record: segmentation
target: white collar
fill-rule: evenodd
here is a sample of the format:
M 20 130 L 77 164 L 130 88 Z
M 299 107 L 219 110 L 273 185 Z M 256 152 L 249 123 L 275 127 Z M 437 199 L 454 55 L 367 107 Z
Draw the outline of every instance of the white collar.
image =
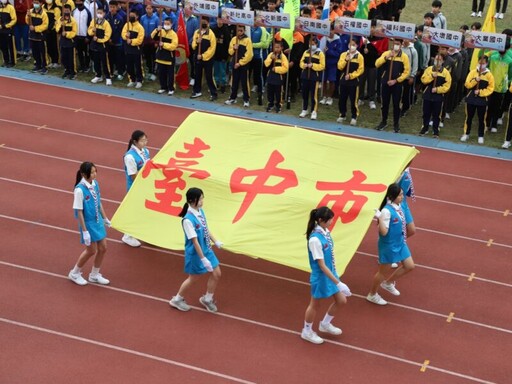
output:
M 95 184 L 95 180 L 92 181 L 92 183 L 90 183 L 84 178 L 82 178 L 81 183 L 82 183 L 89 189 L 91 189 Z
M 200 211 L 195 209 L 190 206 L 188 208 L 188 212 L 192 213 L 194 216 L 198 217 L 202 216 Z
M 315 228 L 315 231 L 322 233 L 325 237 L 326 236 L 330 233 L 328 229 L 324 229 L 324 228 L 317 224 Z
M 134 149 L 140 156 L 144 158 L 143 154 L 144 152 L 144 151 L 140 149 L 136 146 L 133 144 L 132 143 L 131 149 Z

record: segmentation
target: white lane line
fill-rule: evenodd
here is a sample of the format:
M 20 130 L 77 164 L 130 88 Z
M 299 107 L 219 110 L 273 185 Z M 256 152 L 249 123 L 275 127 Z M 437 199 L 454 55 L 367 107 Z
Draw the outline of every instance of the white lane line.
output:
M 417 200 L 418 199 L 425 200 L 434 202 L 458 206 L 472 209 L 481 210 L 494 213 L 497 213 L 503 216 L 504 212 L 503 210 L 499 210 L 477 206 L 460 203 L 451 201 L 443 200 L 421 196 L 416 195 Z M 510 216 L 512 219 L 512 215 L 507 215 L 506 217 Z
M 458 178 L 468 179 L 474 181 L 485 182 L 512 187 L 512 183 L 508 183 L 471 177 L 462 175 L 430 170 L 421 168 L 410 168 L 416 171 L 419 171 Z M 180 126 L 173 125 L 169 125 L 152 122 L 119 116 L 112 115 L 91 111 L 80 109 L 79 112 L 93 114 L 118 119 L 133 121 L 145 124 L 157 125 L 176 129 Z M 67 110 L 75 111 L 79 108 L 64 107 L 64 106 L 30 100 L 2 95 L 0 95 L 0 98 L 13 99 L 11 100 L 21 101 L 59 108 L 63 108 Z M 167 104 L 148 102 L 144 100 L 137 100 L 152 104 L 164 105 L 167 106 Z M 463 155 L 469 155 L 477 157 L 487 157 L 485 156 L 471 154 L 461 153 Z M 246 119 L 257 121 L 267 122 L 269 121 L 250 118 Z M 179 107 L 170 105 L 172 107 L 189 110 L 192 108 Z M 232 117 L 231 115 L 216 112 L 216 114 Z M 291 127 L 295 125 L 288 124 L 279 124 Z M 335 135 L 340 135 L 340 133 L 328 131 L 327 132 L 337 134 Z M 360 137 L 357 135 L 347 135 L 350 136 L 355 136 Z M 458 153 L 457 151 L 447 151 L 452 152 Z M 509 160 L 501 159 L 503 161 L 507 161 Z M 322 131 L 326 132 L 325 130 L 318 130 Z M 369 138 L 365 137 L 363 138 L 367 139 Z M 385 139 L 380 141 L 386 141 Z M 210 113 L 210 111 L 205 111 Z
M 0 99 L 1 98 L 34 104 L 63 109 L 75 112 L 95 115 L 113 119 L 115 119 L 151 125 L 159 126 L 163 127 L 176 129 L 178 126 L 153 122 L 145 120 L 141 120 L 133 118 L 98 112 L 87 110 L 80 107 L 69 107 L 48 103 L 41 102 L 19 98 L 2 95 L 0 95 Z
M 421 367 L 424 363 L 417 362 L 399 357 L 354 345 L 326 339 L 324 342 L 372 355 L 396 361 L 410 365 Z M 300 336 L 300 332 L 285 328 L 233 315 L 218 312 L 212 315 L 219 316 L 273 330 L 298 336 Z M 158 297 L 144 294 L 111 286 L 95 285 L 93 286 L 102 289 L 107 289 L 126 294 L 162 302 L 168 303 L 168 299 Z M 453 371 L 429 365 L 428 369 L 431 369 L 445 374 L 463 378 L 482 383 L 492 384 L 492 382 L 466 375 Z M 25 270 L 63 279 L 67 279 L 67 277 L 49 272 L 0 261 L 0 264 Z M 206 312 L 206 309 L 194 306 L 190 306 L 195 309 Z M 446 318 L 446 314 L 441 317 Z
M 99 341 L 45 328 L 22 322 L 12 320 L 0 317 L 0 321 L 4 323 L 28 329 L 81 342 L 125 353 L 171 365 L 191 370 L 239 383 L 248 384 L 256 384 L 253 382 L 249 381 L 214 371 L 183 363 L 173 360 L 142 352 L 135 350 L 122 347 L 112 344 Z
M 221 263 L 223 267 L 229 268 L 271 278 L 290 282 L 302 285 L 309 286 L 309 283 L 302 281 L 262 272 L 249 269 L 229 264 Z M 78 231 L 37 222 L 13 217 L 0 214 L 0 218 L 6 219 L 29 224 L 66 232 L 76 234 L 78 234 Z M 439 313 L 415 307 L 395 303 L 388 301 L 389 305 L 395 306 L 406 309 L 446 319 L 446 313 Z M 497 331 L 512 334 L 512 330 L 507 329 L 486 324 L 463 319 L 463 318 L 456 317 L 454 320 Z M 171 251 L 154 248 L 147 246 L 142 246 L 142 248 L 156 252 L 174 255 L 183 258 L 184 254 Z M 107 240 L 115 243 L 122 244 L 121 240 L 114 239 L 107 237 Z M 361 295 L 353 293 L 353 296 L 363 299 L 366 299 L 366 295 Z M 17 267 L 17 265 L 6 262 L 0 261 L 0 264 L 8 265 Z M 31 269 L 28 267 L 20 266 L 20 268 Z M 477 280 L 476 276 L 473 280 Z
M 61 193 L 71 194 L 74 192 L 55 188 L 49 187 L 23 181 L 0 177 L 0 181 L 5 181 L 28 186 L 42 189 L 49 190 Z M 440 272 L 468 278 L 471 276 L 466 274 L 465 274 L 442 269 L 419 264 L 415 264 L 417 268 L 420 267 Z M 495 284 L 502 285 L 508 287 L 512 287 L 512 284 L 508 284 L 503 282 L 478 277 L 474 277 L 473 280 L 478 280 Z M 114 204 L 118 205 L 122 202 L 119 201 L 102 197 L 102 200 Z M 376 258 L 379 256 L 359 251 L 355 253 L 359 254 Z M 428 230 L 422 229 L 424 230 L 428 232 Z

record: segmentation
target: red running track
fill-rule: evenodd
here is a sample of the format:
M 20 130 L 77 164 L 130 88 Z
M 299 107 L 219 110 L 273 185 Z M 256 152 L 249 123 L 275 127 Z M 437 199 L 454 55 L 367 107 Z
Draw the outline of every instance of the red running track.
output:
M 92 381 L 132 383 L 205 382 L 309 383 L 316 382 L 449 383 L 484 382 L 505 383 L 509 381 L 508 357 L 512 354 L 511 259 L 512 254 L 510 197 L 512 191 L 511 162 L 422 148 L 412 170 L 419 199 L 412 205 L 419 233 L 409 241 L 418 267 L 399 284 L 402 295 L 386 307 L 378 307 L 363 300 L 376 267 L 376 230 L 371 227 L 344 276 L 355 294 L 334 320 L 345 332 L 319 347 L 305 342 L 298 337 L 309 296 L 308 273 L 222 251 L 219 256 L 224 274 L 216 295 L 220 312 L 217 316 L 203 311 L 192 298 L 201 296 L 204 286 L 196 287 L 189 298 L 195 310 L 182 314 L 166 304 L 184 278 L 182 253 L 146 246 L 134 250 L 120 243 L 120 234 L 110 229 L 107 255 L 103 270 L 112 282 L 111 287 L 78 287 L 65 278 L 81 250 L 71 212 L 72 187 L 77 166 L 85 159 L 92 159 L 98 166 L 105 207 L 111 216 L 125 192 L 121 158 L 132 130 L 142 127 L 148 134 L 153 152 L 162 145 L 191 110 L 2 78 L 0 129 L 0 186 L 2 193 L 0 216 L 3 250 L 0 260 L 0 341 L 0 383 Z

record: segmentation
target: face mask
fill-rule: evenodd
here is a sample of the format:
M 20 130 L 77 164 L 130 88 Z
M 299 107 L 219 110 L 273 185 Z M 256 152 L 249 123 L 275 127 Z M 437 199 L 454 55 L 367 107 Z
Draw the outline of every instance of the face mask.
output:
M 53 1 L 51 0 L 46 0 L 46 4 L 51 5 Z
M 1 0 L 1 2 L 3 5 L 7 4 L 7 0 Z
M 350 46 L 349 49 L 350 52 L 355 52 L 356 50 L 356 46 Z
M 171 28 L 171 26 L 169 25 L 165 25 L 163 26 L 164 30 L 169 31 Z
M 36 8 L 36 10 L 40 8 L 40 4 L 33 4 L 34 8 L 35 10 Z
M 440 68 L 442 64 L 442 62 L 438 60 L 436 60 L 434 61 L 434 65 L 436 68 Z
M 486 70 L 487 66 L 487 64 L 480 64 L 480 72 L 484 72 L 482 71 Z
M 400 45 L 397 44 L 393 46 L 393 50 L 396 52 L 398 52 L 400 49 Z
M 314 51 L 317 49 L 317 46 L 313 44 L 312 46 L 311 44 L 311 50 Z
M 129 19 L 130 22 L 133 23 L 136 21 L 136 17 L 134 16 L 130 16 Z
M 103 14 L 96 14 L 97 19 L 101 20 L 105 17 L 104 16 Z

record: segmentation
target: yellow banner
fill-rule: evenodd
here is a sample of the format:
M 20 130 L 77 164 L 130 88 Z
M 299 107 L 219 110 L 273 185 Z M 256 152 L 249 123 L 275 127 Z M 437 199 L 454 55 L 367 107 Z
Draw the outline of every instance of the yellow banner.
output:
M 185 194 L 189 187 L 200 187 L 205 193 L 204 208 L 211 233 L 224 242 L 226 250 L 267 260 L 306 271 L 309 270 L 305 233 L 310 210 L 327 204 L 336 214 L 332 230 L 335 243 L 337 271 L 342 273 L 357 249 L 372 220 L 375 208 L 380 205 L 388 185 L 396 180 L 402 171 L 418 152 L 414 147 L 397 145 L 343 137 L 309 130 L 198 112 L 194 112 L 187 118 L 159 152 L 139 173 L 132 187 L 112 219 L 113 227 L 144 241 L 164 248 L 184 249 L 184 235 L 178 215 L 185 201 Z

